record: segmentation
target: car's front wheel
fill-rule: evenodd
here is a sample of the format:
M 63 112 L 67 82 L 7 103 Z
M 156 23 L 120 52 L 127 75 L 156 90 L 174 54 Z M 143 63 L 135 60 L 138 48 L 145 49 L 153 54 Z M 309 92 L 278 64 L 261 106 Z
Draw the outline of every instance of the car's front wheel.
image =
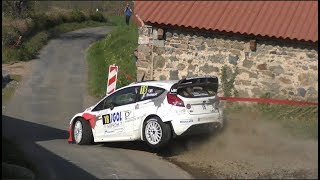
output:
M 75 143 L 80 145 L 91 144 L 93 141 L 93 137 L 91 128 L 89 122 L 85 120 L 82 118 L 78 118 L 73 125 L 73 139 Z
M 163 122 L 162 121 L 159 117 L 151 117 L 144 122 L 143 135 L 144 140 L 148 143 L 147 144 L 153 148 L 159 148 L 165 146 L 170 141 L 171 137 L 171 129 L 170 125 Z

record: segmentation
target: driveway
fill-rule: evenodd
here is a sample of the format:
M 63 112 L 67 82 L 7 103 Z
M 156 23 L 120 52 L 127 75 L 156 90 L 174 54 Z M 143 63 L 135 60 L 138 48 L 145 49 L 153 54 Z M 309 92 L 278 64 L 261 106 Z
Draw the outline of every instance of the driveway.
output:
M 64 34 L 58 38 L 50 41 L 39 53 L 38 58 L 32 61 L 30 72 L 22 81 L 15 94 L 8 103 L 2 117 L 2 126 L 3 136 L 11 139 L 19 143 L 26 153 L 28 159 L 35 164 L 38 170 L 38 179 L 90 179 L 97 178 L 102 179 L 143 178 L 169 178 L 171 179 L 192 178 L 188 173 L 151 152 L 126 148 L 128 145 L 118 147 L 113 144 L 104 143 L 87 146 L 80 146 L 67 143 L 69 123 L 70 118 L 76 113 L 82 111 L 87 107 L 95 103 L 95 99 L 91 99 L 87 94 L 87 64 L 85 58 L 85 52 L 89 45 L 95 41 L 104 37 L 106 33 L 110 32 L 111 27 L 99 27 L 95 28 L 82 29 Z

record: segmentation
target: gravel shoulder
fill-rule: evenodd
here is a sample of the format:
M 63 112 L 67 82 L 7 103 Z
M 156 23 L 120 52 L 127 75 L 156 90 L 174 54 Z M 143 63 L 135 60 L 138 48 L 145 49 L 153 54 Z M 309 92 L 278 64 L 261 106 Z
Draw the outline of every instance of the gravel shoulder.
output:
M 221 133 L 207 137 L 195 137 L 185 138 L 172 145 L 170 151 L 164 154 L 168 159 L 191 173 L 196 178 L 214 178 L 221 179 L 228 178 L 255 179 L 259 178 L 268 179 L 285 179 L 289 178 L 308 179 L 314 179 L 318 177 L 318 141 L 313 139 L 304 139 L 294 137 L 286 131 L 277 123 L 263 119 L 257 112 L 249 110 L 244 112 L 231 114 L 228 118 L 227 125 Z

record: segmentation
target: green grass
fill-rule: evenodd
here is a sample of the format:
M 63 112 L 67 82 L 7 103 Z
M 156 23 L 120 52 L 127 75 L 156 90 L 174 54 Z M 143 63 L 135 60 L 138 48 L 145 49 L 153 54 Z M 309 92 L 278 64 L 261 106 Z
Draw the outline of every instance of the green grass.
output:
M 61 34 L 67 32 L 72 31 L 78 29 L 89 27 L 93 27 L 109 25 L 112 23 L 99 22 L 93 21 L 89 20 L 91 21 L 86 21 L 78 23 L 79 22 L 65 23 L 61 24 L 47 30 L 36 33 L 35 35 L 25 41 L 19 48 L 15 48 L 13 49 L 9 47 L 6 47 L 2 48 L 2 62 L 5 63 L 21 61 L 27 61 L 32 59 L 35 58 L 39 50 L 52 38 L 56 37 Z
M 110 22 L 117 26 L 103 39 L 95 43 L 88 49 L 87 58 L 89 66 L 89 92 L 91 96 L 101 97 L 105 95 L 108 72 L 109 65 L 115 64 L 121 68 L 125 73 L 130 75 L 131 77 L 136 78 L 136 69 L 134 61 L 133 51 L 137 48 L 138 34 L 138 29 L 136 25 L 131 21 L 129 29 L 125 24 L 123 17 L 112 17 Z M 117 88 L 130 84 L 132 81 L 119 72 L 117 82 Z

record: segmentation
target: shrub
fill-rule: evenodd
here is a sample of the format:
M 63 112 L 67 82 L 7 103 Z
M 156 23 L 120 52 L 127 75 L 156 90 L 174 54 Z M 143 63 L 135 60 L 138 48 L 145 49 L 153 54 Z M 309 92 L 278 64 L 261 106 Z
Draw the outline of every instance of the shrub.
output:
M 15 28 L 18 33 L 19 31 L 19 34 L 23 34 L 27 33 L 28 29 L 28 21 L 32 20 L 30 19 L 14 19 L 11 24 L 11 26 Z
M 32 14 L 31 18 L 32 18 L 35 24 L 35 28 L 38 30 L 42 30 L 48 28 L 49 26 L 48 16 L 44 13 L 39 13 L 35 14 Z
M 71 18 L 72 20 L 77 22 L 81 22 L 86 20 L 85 14 L 82 12 L 78 10 L 73 10 L 71 13 Z
M 2 40 L 3 46 L 5 46 L 6 47 L 11 46 L 15 44 L 19 36 L 19 32 L 14 27 L 10 26 L 8 27 L 4 27 L 2 30 Z
M 55 26 L 63 23 L 63 19 L 62 14 L 58 13 L 56 14 L 49 14 L 48 17 L 48 22 L 50 26 Z
M 102 22 L 106 22 L 106 19 L 101 12 L 93 12 L 91 11 L 89 16 L 91 20 L 96 21 Z
M 2 62 L 7 63 L 7 62 L 11 62 L 19 60 L 19 55 L 14 49 L 8 48 L 2 48 Z
M 85 23 L 80 23 L 92 18 L 96 21 L 104 22 L 106 20 L 101 13 L 88 13 L 84 14 L 84 13 L 78 10 L 68 11 L 61 10 L 52 13 L 46 12 L 47 13 L 39 12 L 32 12 L 28 18 L 20 19 L 22 18 L 3 17 L 2 30 L 2 46 L 3 44 L 2 53 L 2 62 L 23 61 L 29 60 L 35 56 L 37 52 L 47 41 L 49 37 L 53 37 L 58 34 L 82 27 L 91 27 L 95 26 L 97 22 L 89 21 Z M 17 46 L 13 47 L 17 42 L 20 36 L 22 36 L 21 44 Z M 63 26 L 63 23 L 69 23 L 65 26 Z
M 32 37 L 29 41 L 24 44 L 20 50 L 24 50 L 26 53 L 24 58 L 23 56 L 23 61 L 24 61 L 28 60 L 36 56 L 38 50 L 47 42 L 49 37 L 48 38 L 48 33 L 46 31 L 42 31 L 44 32 L 41 32 Z
M 237 76 L 239 72 L 238 73 L 238 68 L 236 67 L 234 72 L 231 72 L 229 75 L 227 71 L 227 67 L 226 65 L 222 67 L 221 72 L 221 86 L 225 97 L 229 97 L 233 95 L 236 96 L 238 96 L 238 91 L 235 89 L 234 84 L 236 77 Z

